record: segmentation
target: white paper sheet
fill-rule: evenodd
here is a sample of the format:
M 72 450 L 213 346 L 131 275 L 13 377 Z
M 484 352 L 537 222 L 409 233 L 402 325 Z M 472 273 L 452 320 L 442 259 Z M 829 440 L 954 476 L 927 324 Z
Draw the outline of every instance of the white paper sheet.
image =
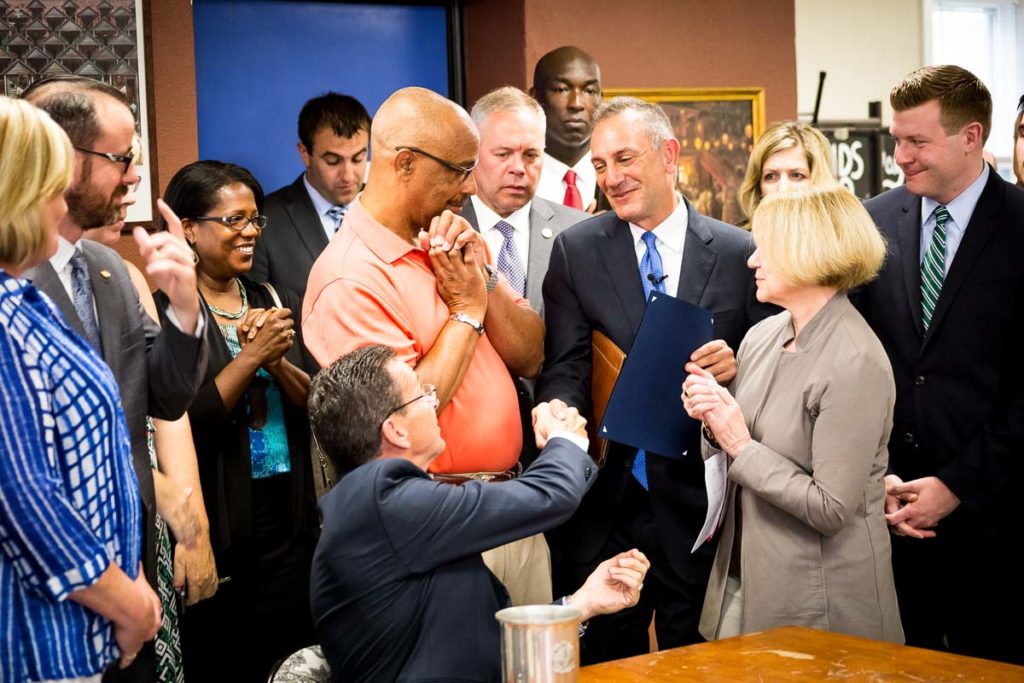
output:
M 728 485 L 728 474 L 729 456 L 723 451 L 708 458 L 704 461 L 705 469 L 705 480 L 708 503 L 706 519 L 693 547 L 691 553 L 695 552 L 698 548 L 710 539 L 720 526 L 724 514 Z

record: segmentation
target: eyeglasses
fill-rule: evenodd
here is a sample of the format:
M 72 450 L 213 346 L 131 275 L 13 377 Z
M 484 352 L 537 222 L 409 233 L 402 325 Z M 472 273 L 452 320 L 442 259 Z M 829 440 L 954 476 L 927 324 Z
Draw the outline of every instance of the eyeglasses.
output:
M 195 221 L 210 221 L 217 222 L 233 231 L 240 232 L 246 229 L 250 225 L 261 231 L 267 226 L 268 220 L 267 216 L 258 214 L 251 217 L 242 215 L 226 216 L 196 216 L 189 219 Z
M 131 151 L 127 154 L 117 154 L 105 152 L 101 152 L 83 147 L 73 145 L 74 149 L 84 153 L 102 157 L 114 163 L 123 164 L 123 168 L 122 173 L 126 173 L 135 157 Z
M 470 167 L 464 167 L 446 160 L 416 147 L 408 146 L 397 146 L 394 150 L 399 151 L 404 150 L 419 154 L 431 159 L 456 173 L 460 174 L 460 183 L 464 182 L 476 167 L 477 163 L 475 161 Z
M 388 412 L 387 417 L 422 399 L 426 399 L 435 409 L 438 403 L 437 396 L 437 391 L 435 386 L 431 384 L 422 384 L 421 389 L 422 393 L 416 397 L 392 409 Z

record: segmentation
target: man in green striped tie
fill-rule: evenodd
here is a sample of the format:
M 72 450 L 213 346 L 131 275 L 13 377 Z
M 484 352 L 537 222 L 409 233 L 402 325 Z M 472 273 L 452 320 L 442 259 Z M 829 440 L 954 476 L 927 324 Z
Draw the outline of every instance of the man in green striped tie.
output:
M 889 254 L 881 275 L 862 292 L 858 305 L 886 348 L 893 368 L 897 392 L 886 489 L 886 516 L 893 534 L 892 561 L 907 644 L 1020 663 L 1024 660 L 1019 619 L 1004 628 L 1000 613 L 1019 614 L 1024 594 L 1012 556 L 1020 536 L 1021 508 L 1012 501 L 1020 490 L 1024 449 L 1024 355 L 1019 351 L 1024 328 L 1024 192 L 1003 180 L 981 157 L 991 125 L 992 101 L 987 87 L 972 74 L 957 66 L 924 67 L 908 75 L 890 93 L 893 114 L 890 130 L 896 144 L 895 159 L 906 176 L 907 183 L 867 202 L 868 210 L 888 240 Z

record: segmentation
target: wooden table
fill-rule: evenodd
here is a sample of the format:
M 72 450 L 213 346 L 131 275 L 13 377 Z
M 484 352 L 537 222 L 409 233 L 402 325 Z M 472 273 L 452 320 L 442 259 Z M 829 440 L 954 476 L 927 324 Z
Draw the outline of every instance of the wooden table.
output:
M 656 683 L 664 681 L 803 681 L 831 680 L 844 682 L 913 681 L 949 681 L 1024 682 L 1024 668 L 1000 663 L 792 626 L 585 667 L 580 670 L 579 683 Z

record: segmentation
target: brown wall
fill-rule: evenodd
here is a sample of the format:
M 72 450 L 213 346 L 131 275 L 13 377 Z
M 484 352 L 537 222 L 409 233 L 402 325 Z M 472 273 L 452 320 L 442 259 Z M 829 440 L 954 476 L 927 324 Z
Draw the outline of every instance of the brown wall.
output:
M 765 87 L 768 121 L 796 117 L 796 69 L 794 0 L 769 0 L 760 4 L 744 0 L 533 0 L 470 0 L 466 6 L 467 94 L 470 103 L 493 87 L 508 84 L 526 88 L 532 84 L 532 68 L 541 55 L 561 45 L 576 45 L 593 55 L 601 67 L 604 88 L 701 87 Z M 522 6 L 524 46 L 504 38 L 505 19 L 512 16 L 511 26 L 516 26 L 518 7 Z M 516 61 L 515 69 L 508 68 L 508 61 Z

